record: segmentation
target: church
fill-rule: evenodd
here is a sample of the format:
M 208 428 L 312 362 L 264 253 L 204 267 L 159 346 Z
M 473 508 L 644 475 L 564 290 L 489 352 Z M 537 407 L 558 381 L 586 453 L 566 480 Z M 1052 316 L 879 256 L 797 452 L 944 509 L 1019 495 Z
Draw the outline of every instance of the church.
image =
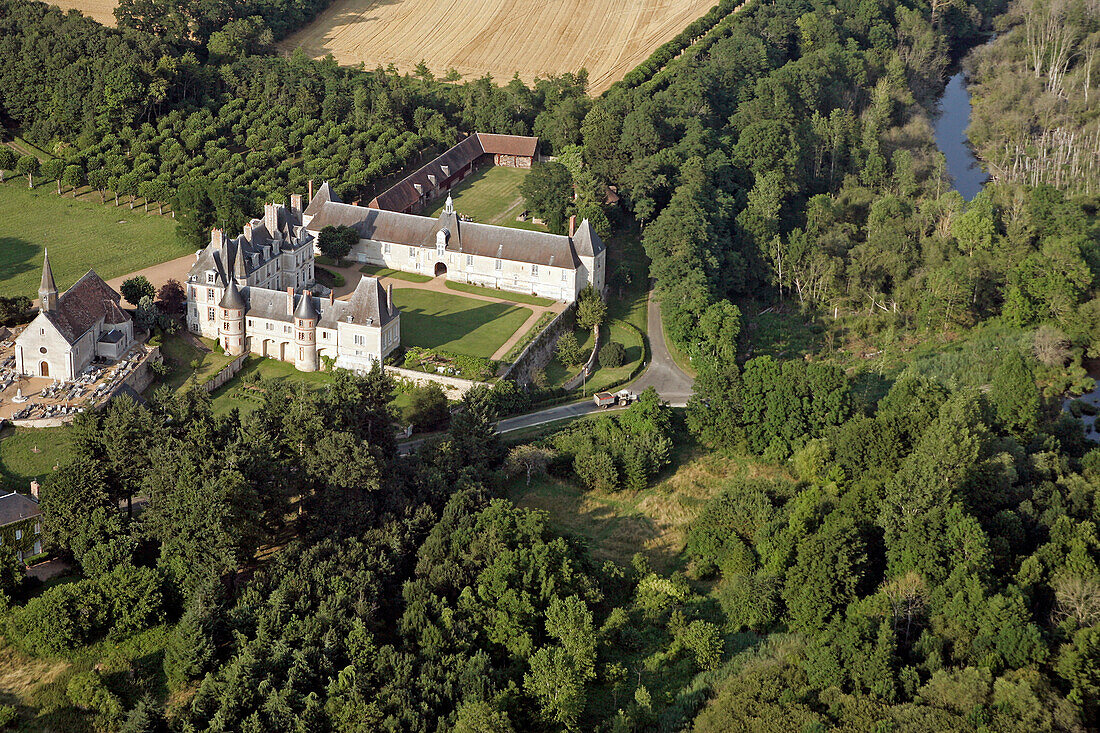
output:
M 121 296 L 101 279 L 94 271 L 90 270 L 65 292 L 59 295 L 52 271 L 47 250 L 44 254 L 43 270 L 39 292 L 40 312 L 15 340 L 16 370 L 20 375 L 51 378 L 59 381 L 72 380 L 81 374 L 94 360 L 117 361 L 129 351 L 134 342 L 134 326 L 130 315 L 120 307 Z
M 289 208 L 280 204 L 266 204 L 263 219 L 253 219 L 245 225 L 243 233 L 230 240 L 221 229 L 212 229 L 210 245 L 199 251 L 187 279 L 187 322 L 189 331 L 219 342 L 226 353 L 235 356 L 250 353 L 293 363 L 299 371 L 314 372 L 326 365 L 366 372 L 400 345 L 400 314 L 392 302 L 392 292 L 386 292 L 376 278 L 363 277 L 348 301 L 316 297 L 310 290 L 314 285 L 314 237 L 302 224 L 301 195 L 293 195 Z

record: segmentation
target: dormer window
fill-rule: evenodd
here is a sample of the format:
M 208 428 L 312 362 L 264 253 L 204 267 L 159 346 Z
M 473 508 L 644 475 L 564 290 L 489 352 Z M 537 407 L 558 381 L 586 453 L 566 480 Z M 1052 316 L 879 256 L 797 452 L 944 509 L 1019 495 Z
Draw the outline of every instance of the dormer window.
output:
M 214 273 L 210 272 L 208 273 L 207 274 L 207 283 L 214 283 L 215 279 L 215 277 Z

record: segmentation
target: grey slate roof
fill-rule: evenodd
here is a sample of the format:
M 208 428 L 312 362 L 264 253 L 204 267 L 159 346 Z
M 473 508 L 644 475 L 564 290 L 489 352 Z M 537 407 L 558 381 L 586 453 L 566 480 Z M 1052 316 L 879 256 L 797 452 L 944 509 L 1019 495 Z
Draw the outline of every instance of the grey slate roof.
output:
M 15 492 L 11 492 L 0 496 L 0 527 L 41 514 L 38 503 L 29 496 Z
M 130 319 L 119 307 L 121 295 L 108 286 L 94 271 L 90 270 L 60 297 L 55 308 L 43 314 L 57 329 L 70 345 L 102 318 L 112 324 L 124 323 Z
M 454 213 L 442 213 L 438 219 L 345 204 L 329 204 L 308 224 L 308 229 L 315 232 L 328 225 L 355 227 L 362 239 L 431 248 L 435 247 L 437 231 L 448 230 L 447 251 L 502 259 L 512 261 L 574 269 L 580 266 L 578 255 L 590 256 L 603 250 L 603 244 L 585 219 L 573 240 L 566 236 L 463 221 Z
M 335 328 L 338 322 L 349 322 L 361 325 L 371 324 L 380 327 L 389 323 L 400 313 L 396 307 L 390 308 L 386 293 L 377 278 L 363 276 L 357 285 L 350 299 L 346 301 L 338 300 L 330 305 L 326 304 L 322 313 L 319 326 L 327 328 Z
M 235 278 L 230 278 L 227 286 L 219 303 L 219 307 L 225 309 L 236 309 L 243 310 L 246 306 L 245 302 L 237 286 Z
M 315 194 L 303 212 L 303 216 L 314 216 L 319 212 L 325 203 L 332 202 L 341 203 L 341 199 L 333 192 L 328 181 L 325 181 L 320 188 Z
M 313 297 L 307 292 L 302 295 L 299 299 L 299 303 L 294 313 L 294 317 L 300 319 L 317 321 L 318 316 L 318 312 L 315 306 Z
M 217 284 L 225 286 L 231 274 L 242 278 L 260 268 L 259 264 L 253 264 L 253 257 L 259 255 L 259 262 L 267 262 L 265 248 L 270 247 L 273 253 L 295 249 L 311 238 L 301 224 L 301 220 L 289 207 L 277 206 L 276 231 L 269 232 L 264 218 L 252 219 L 246 227 L 246 232 L 225 241 L 225 252 L 213 242 L 201 251 L 188 275 L 196 277 L 210 269 L 217 273 Z M 240 273 L 243 266 L 244 274 Z

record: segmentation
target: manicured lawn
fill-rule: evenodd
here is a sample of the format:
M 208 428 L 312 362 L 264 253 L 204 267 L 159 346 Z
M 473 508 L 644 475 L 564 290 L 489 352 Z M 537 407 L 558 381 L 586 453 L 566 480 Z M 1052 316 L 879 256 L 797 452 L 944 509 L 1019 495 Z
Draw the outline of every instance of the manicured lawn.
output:
M 493 166 L 485 166 L 452 189 L 451 194 L 456 212 L 469 217 L 476 222 L 539 231 L 547 231 L 546 227 L 528 222 L 520 222 L 515 219 L 526 207 L 518 188 L 527 174 L 528 170 Z M 441 197 L 432 211 L 424 213 L 434 218 L 438 217 L 445 204 L 446 197 Z
M 415 283 L 425 283 L 431 281 L 431 277 L 414 273 L 409 273 L 389 268 L 368 265 L 364 265 L 360 268 L 360 272 L 373 277 L 389 277 Z
M 140 208 L 130 209 L 125 205 L 116 208 L 110 201 L 105 205 L 100 204 L 98 193 L 84 194 L 78 199 L 57 196 L 55 184 L 44 183 L 31 190 L 27 189 L 25 177 L 14 176 L 0 186 L 0 293 L 7 296 L 20 295 L 36 298 L 41 274 L 43 247 L 49 247 L 52 267 L 58 287 L 64 291 L 91 268 L 106 280 L 186 254 L 192 250 L 176 238 L 172 219 L 146 213 Z
M 394 290 L 394 301 L 401 310 L 401 343 L 405 346 L 417 346 L 488 358 L 531 316 L 532 311 L 525 307 L 489 302 L 417 289 L 403 288 Z
M 29 482 L 35 478 L 42 479 L 52 473 L 54 465 L 66 462 L 71 455 L 71 429 L 67 427 L 41 429 L 8 427 L 0 431 L 0 485 L 5 491 L 16 490 L 25 493 L 29 491 Z
M 516 293 L 464 283 L 447 281 L 445 284 L 447 288 L 456 291 L 487 296 L 524 304 L 544 306 L 552 305 L 555 301 L 550 299 L 526 294 Z

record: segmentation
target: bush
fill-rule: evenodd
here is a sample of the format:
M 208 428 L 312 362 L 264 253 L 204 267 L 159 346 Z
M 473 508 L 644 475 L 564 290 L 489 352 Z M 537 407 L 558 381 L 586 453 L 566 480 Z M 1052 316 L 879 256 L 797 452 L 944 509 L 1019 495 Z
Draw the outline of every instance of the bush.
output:
M 414 387 L 410 390 L 411 398 L 410 420 L 417 431 L 431 431 L 441 427 L 446 423 L 450 416 L 448 401 L 440 385 L 432 383 Z
M 13 705 L 0 705 L 0 728 L 6 728 L 18 719 L 18 711 Z
M 560 336 L 556 346 L 556 352 L 562 363 L 568 366 L 580 364 L 584 362 L 584 357 L 578 341 L 576 335 L 570 331 Z
M 67 689 L 69 698 L 73 705 L 81 709 L 97 712 L 109 721 L 116 721 L 122 716 L 123 708 L 120 698 L 108 689 L 99 673 L 95 671 L 76 673 L 70 680 Z
M 610 342 L 600 349 L 598 357 L 600 366 L 606 368 L 613 368 L 621 366 L 625 360 L 625 348 L 622 343 L 614 342 Z

